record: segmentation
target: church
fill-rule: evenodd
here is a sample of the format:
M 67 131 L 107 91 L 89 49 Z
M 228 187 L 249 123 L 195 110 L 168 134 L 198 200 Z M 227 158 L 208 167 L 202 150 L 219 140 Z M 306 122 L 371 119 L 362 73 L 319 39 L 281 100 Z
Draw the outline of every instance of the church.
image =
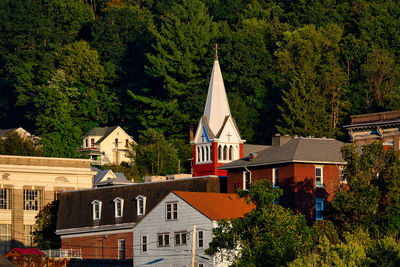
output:
M 225 164 L 243 157 L 243 145 L 245 141 L 241 137 L 237 126 L 233 117 L 232 117 L 220 67 L 217 53 L 214 62 L 205 106 L 203 115 L 200 119 L 194 138 L 191 142 L 193 146 L 193 177 L 212 175 L 223 176 L 227 176 L 227 170 L 218 170 L 217 168 Z

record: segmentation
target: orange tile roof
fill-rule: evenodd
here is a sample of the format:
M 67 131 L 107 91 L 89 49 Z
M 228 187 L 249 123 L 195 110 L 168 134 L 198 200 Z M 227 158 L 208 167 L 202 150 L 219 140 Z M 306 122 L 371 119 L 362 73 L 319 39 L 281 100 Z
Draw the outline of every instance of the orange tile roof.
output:
M 214 193 L 195 192 L 177 191 L 173 191 L 173 193 L 182 199 L 203 214 L 207 217 L 212 220 L 216 220 L 225 219 L 229 220 L 233 218 L 243 217 L 245 213 L 250 212 L 256 206 L 253 204 L 247 204 L 245 200 L 240 198 L 236 194 Z

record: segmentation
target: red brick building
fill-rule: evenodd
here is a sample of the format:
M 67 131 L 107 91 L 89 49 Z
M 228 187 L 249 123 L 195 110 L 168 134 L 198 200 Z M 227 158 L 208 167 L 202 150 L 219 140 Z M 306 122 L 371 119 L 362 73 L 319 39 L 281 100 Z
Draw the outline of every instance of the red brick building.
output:
M 341 171 L 345 163 L 340 152 L 343 143 L 334 139 L 322 138 L 292 138 L 288 136 L 274 136 L 271 147 L 220 167 L 228 172 L 227 185 L 227 193 L 233 193 L 237 188 L 248 189 L 252 182 L 263 179 L 269 180 L 273 186 L 278 186 L 284 190 L 284 194 L 278 202 L 282 205 L 291 208 L 306 215 L 309 220 L 316 219 L 323 219 L 322 214 L 325 202 L 331 200 L 335 191 L 340 184 Z

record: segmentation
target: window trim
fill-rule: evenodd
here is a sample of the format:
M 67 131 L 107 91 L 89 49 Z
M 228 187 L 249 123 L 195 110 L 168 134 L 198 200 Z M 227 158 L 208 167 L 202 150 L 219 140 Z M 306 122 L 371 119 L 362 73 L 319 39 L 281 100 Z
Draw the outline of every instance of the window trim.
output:
M 197 241 L 198 245 L 198 248 L 204 248 L 204 232 L 202 231 L 198 231 L 197 233 L 197 237 L 198 243 Z M 200 235 L 201 233 L 201 237 L 200 239 Z
M 279 187 L 279 169 L 277 166 L 276 168 L 272 168 L 272 184 L 273 188 L 275 188 Z
M 143 253 L 147 253 L 148 249 L 148 235 L 146 234 L 144 235 L 142 235 L 141 238 L 141 252 Z
M 126 243 L 125 239 L 118 239 L 118 245 L 117 243 L 118 247 L 117 246 L 118 253 L 118 260 L 125 260 L 126 256 Z M 123 246 L 121 245 L 122 243 L 123 245 Z
M 321 198 L 316 198 L 315 201 L 315 219 L 318 220 L 323 220 L 323 216 L 322 213 L 324 210 L 324 205 L 325 199 Z M 321 209 L 317 209 L 318 206 L 317 203 L 321 204 Z M 320 216 L 318 216 L 318 213 L 320 213 Z
M 12 190 L 9 188 L 0 188 L 0 193 L 2 197 L 1 200 L 0 210 L 10 210 L 11 208 L 11 198 Z
M 251 172 L 246 170 L 247 171 L 243 171 L 243 177 L 242 177 L 243 179 L 242 184 L 243 190 L 248 191 L 250 189 L 252 180 L 251 177 Z M 248 178 L 248 185 L 247 183 L 247 176 Z
M 315 187 L 319 187 L 320 188 L 324 187 L 323 170 L 323 165 L 315 165 L 314 176 L 315 174 Z M 321 170 L 320 183 L 321 184 L 317 185 L 317 169 L 320 169 Z
M 188 243 L 188 232 L 186 231 L 177 231 L 179 232 L 175 232 L 174 235 L 175 243 L 174 241 L 175 246 L 180 246 L 187 245 Z M 185 242 L 183 242 L 183 236 L 185 236 Z M 179 239 L 179 243 L 177 242 Z M 176 237 L 179 236 L 178 238 Z
M 169 247 L 170 245 L 170 234 L 169 232 L 165 232 L 163 233 L 158 233 L 157 236 L 157 246 L 160 247 Z M 160 244 L 160 243 L 160 236 L 162 236 L 162 240 L 161 238 L 162 244 Z M 166 241 L 166 240 L 168 240 L 168 245 Z M 169 236 L 168 237 L 168 238 L 165 237 Z
M 165 220 L 168 221 L 174 221 L 179 219 L 178 210 L 179 212 L 179 206 L 177 201 L 173 201 L 175 202 L 169 202 L 165 203 Z M 171 216 L 169 220 L 168 218 L 168 206 L 171 205 L 171 212 L 170 210 Z M 176 203 L 176 211 L 174 207 L 174 206 Z
M 119 197 L 118 197 L 113 200 L 114 204 L 114 214 L 115 218 L 119 218 L 123 217 L 124 201 L 125 200 Z M 121 213 L 119 216 L 118 211 L 118 204 L 122 205 L 121 206 Z
M 102 203 L 100 200 L 95 200 L 91 202 L 92 206 L 92 216 L 93 220 L 99 220 L 101 219 Z M 98 219 L 96 215 L 96 211 L 95 207 L 98 207 L 99 209 L 99 214 Z
M 145 215 L 146 211 L 146 199 L 148 198 L 144 197 L 146 196 L 140 195 L 135 198 L 136 199 L 137 209 L 137 214 L 138 216 L 142 216 Z M 143 212 L 140 211 L 140 200 L 142 200 L 143 210 Z
M 24 189 L 23 192 L 23 209 L 29 211 L 39 211 L 42 209 L 43 205 L 43 190 L 35 189 Z M 35 193 L 33 192 L 37 192 L 36 198 L 32 199 L 26 199 L 32 194 L 28 194 L 28 192 Z M 29 201 L 36 201 L 35 205 L 31 206 Z M 29 207 L 31 208 L 26 208 Z

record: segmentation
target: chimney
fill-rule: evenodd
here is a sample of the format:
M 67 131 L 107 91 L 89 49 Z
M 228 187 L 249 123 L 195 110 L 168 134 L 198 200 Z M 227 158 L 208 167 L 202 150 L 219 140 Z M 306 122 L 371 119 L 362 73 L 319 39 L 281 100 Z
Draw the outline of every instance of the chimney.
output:
M 193 141 L 194 139 L 194 134 L 193 127 L 194 129 L 193 125 L 190 125 L 190 132 L 189 133 L 190 137 L 190 141 Z
M 272 144 L 273 148 L 275 146 L 281 146 L 291 140 L 292 138 L 291 136 L 287 135 L 282 136 L 278 133 L 276 134 L 274 134 L 276 135 L 272 137 Z
M 255 153 L 250 153 L 249 156 L 249 160 L 254 160 L 256 157 L 257 159 L 258 153 L 254 152 Z

